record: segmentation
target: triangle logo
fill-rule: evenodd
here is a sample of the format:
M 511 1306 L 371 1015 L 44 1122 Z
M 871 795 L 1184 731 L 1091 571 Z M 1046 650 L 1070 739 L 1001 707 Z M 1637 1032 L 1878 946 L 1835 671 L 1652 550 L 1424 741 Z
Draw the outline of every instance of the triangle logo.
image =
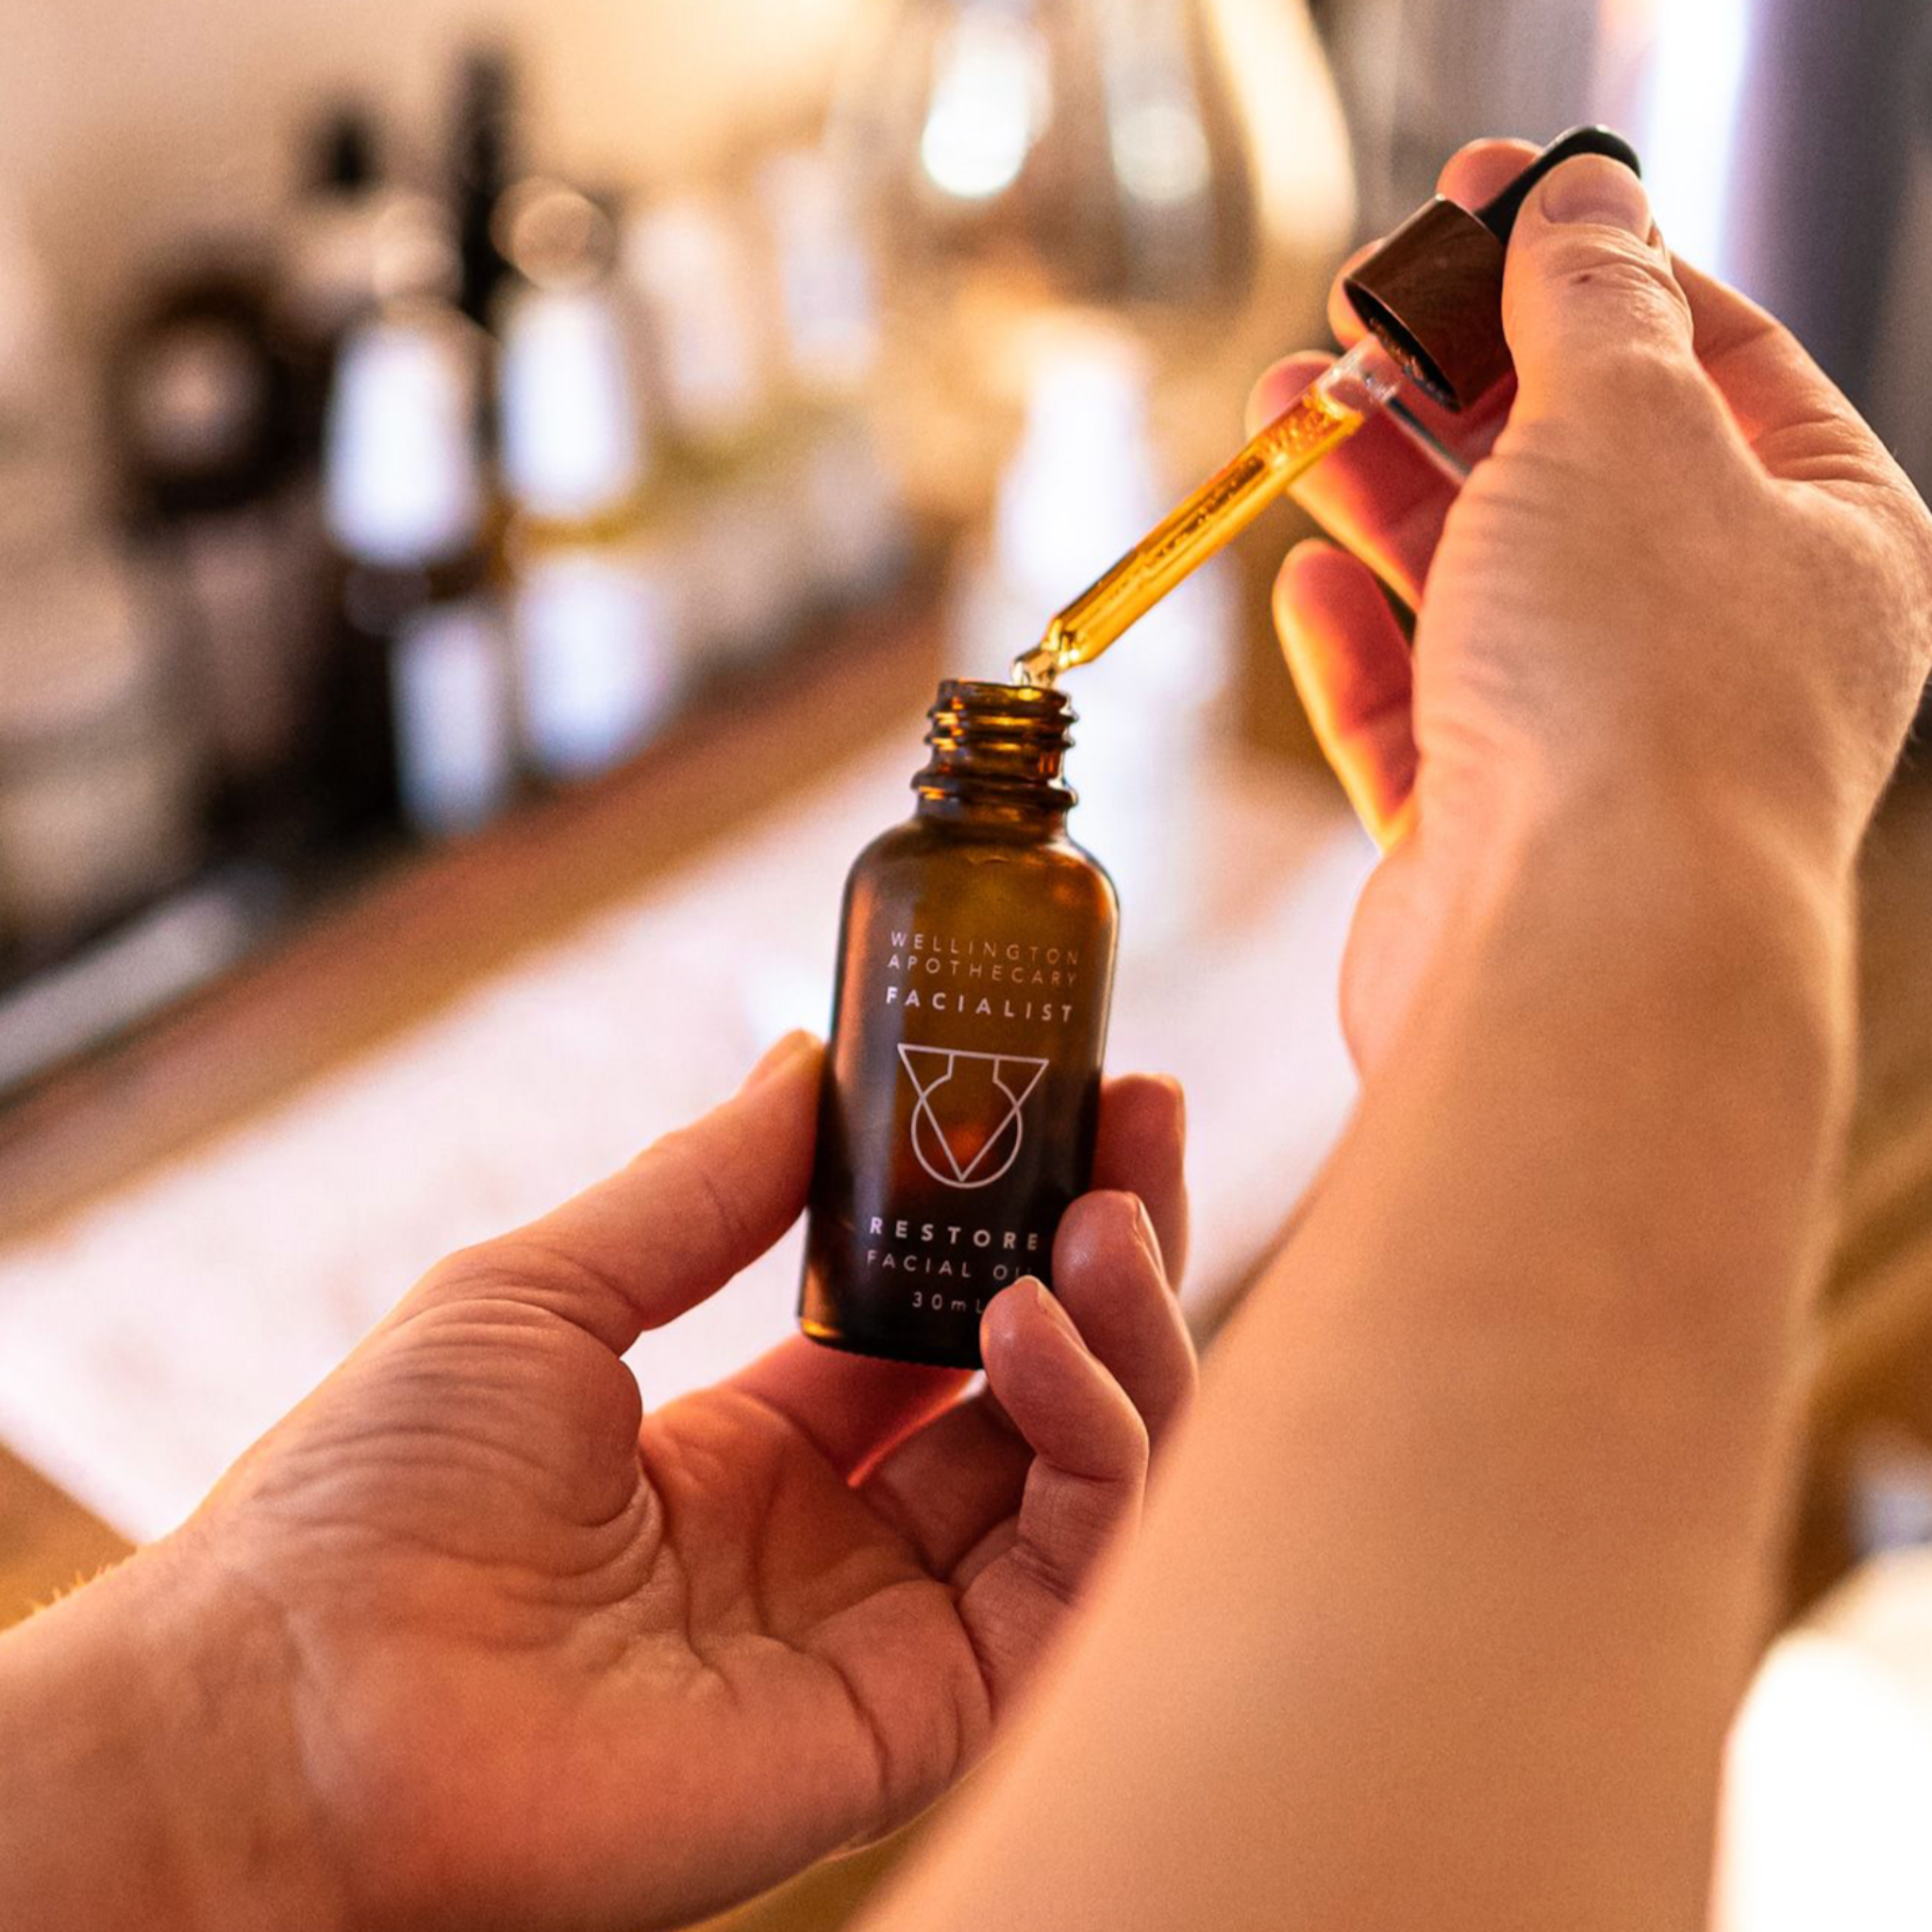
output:
M 944 1186 L 964 1190 L 984 1187 L 1003 1177 L 1016 1162 L 1024 1141 L 1024 1108 L 1051 1063 L 1044 1058 L 901 1043 L 897 1051 L 916 1095 L 909 1129 L 912 1151 L 925 1173 Z

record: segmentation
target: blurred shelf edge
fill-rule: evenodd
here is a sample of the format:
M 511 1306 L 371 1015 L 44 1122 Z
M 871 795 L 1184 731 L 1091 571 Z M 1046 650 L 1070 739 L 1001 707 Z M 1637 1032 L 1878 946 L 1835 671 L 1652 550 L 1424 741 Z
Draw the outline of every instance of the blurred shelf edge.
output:
M 131 1029 L 41 1080 L 0 1118 L 0 1240 L 13 1239 L 425 1014 L 469 982 L 716 841 L 929 703 L 941 648 L 930 612 L 935 575 L 928 555 L 891 599 L 809 632 L 783 656 L 722 680 L 630 767 L 519 811 L 469 841 L 405 857 L 356 888 L 249 951 L 244 920 L 184 897 L 175 920 L 207 949 L 233 945 L 237 962 Z

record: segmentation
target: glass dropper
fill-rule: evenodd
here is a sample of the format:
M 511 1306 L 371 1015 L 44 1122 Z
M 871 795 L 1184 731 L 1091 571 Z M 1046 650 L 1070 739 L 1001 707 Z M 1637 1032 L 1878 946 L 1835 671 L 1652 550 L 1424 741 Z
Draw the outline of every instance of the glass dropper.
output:
M 1638 171 L 1638 155 L 1625 140 L 1604 127 L 1574 127 L 1545 147 L 1495 196 L 1473 211 L 1439 195 L 1421 208 L 1348 272 L 1343 286 L 1369 333 L 1107 573 L 1051 620 L 1039 644 L 1014 660 L 1011 675 L 1017 685 L 1041 685 L 1098 657 L 1169 591 L 1246 527 L 1297 479 L 1408 385 L 1450 412 L 1464 409 L 1507 372 L 1510 362 L 1500 319 L 1505 256 L 1510 231 L 1528 193 L 1554 167 L 1579 156 L 1595 155 Z
M 1013 661 L 1012 681 L 1022 685 L 1050 685 L 1060 674 L 1094 659 L 1193 570 L 1235 538 L 1307 470 L 1354 432 L 1402 388 L 1403 374 L 1374 337 L 1367 337 L 1317 379 L 1102 576 L 1053 618 L 1038 645 Z

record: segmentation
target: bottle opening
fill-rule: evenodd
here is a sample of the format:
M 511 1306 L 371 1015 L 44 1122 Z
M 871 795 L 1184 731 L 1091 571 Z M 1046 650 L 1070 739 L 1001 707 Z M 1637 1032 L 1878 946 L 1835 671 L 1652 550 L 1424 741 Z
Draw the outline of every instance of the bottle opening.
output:
M 923 801 L 975 802 L 1066 811 L 1076 797 L 1060 775 L 1075 716 L 1067 695 L 1055 688 L 973 680 L 944 680 L 930 709 L 926 741 L 932 756 L 912 782 Z

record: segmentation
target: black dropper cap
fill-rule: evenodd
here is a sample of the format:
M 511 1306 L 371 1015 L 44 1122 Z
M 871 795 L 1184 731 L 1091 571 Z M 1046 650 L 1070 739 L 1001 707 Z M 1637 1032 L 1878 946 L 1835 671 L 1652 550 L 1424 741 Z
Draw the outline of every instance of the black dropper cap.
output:
M 1512 362 L 1500 321 L 1506 248 L 1516 217 L 1532 188 L 1561 162 L 1585 154 L 1607 157 L 1640 174 L 1639 157 L 1627 140 L 1602 126 L 1578 126 L 1546 145 L 1499 194 L 1474 211 L 1438 195 L 1403 223 L 1344 279 L 1344 289 L 1362 321 L 1419 389 L 1451 410 L 1464 409 L 1508 372 Z

